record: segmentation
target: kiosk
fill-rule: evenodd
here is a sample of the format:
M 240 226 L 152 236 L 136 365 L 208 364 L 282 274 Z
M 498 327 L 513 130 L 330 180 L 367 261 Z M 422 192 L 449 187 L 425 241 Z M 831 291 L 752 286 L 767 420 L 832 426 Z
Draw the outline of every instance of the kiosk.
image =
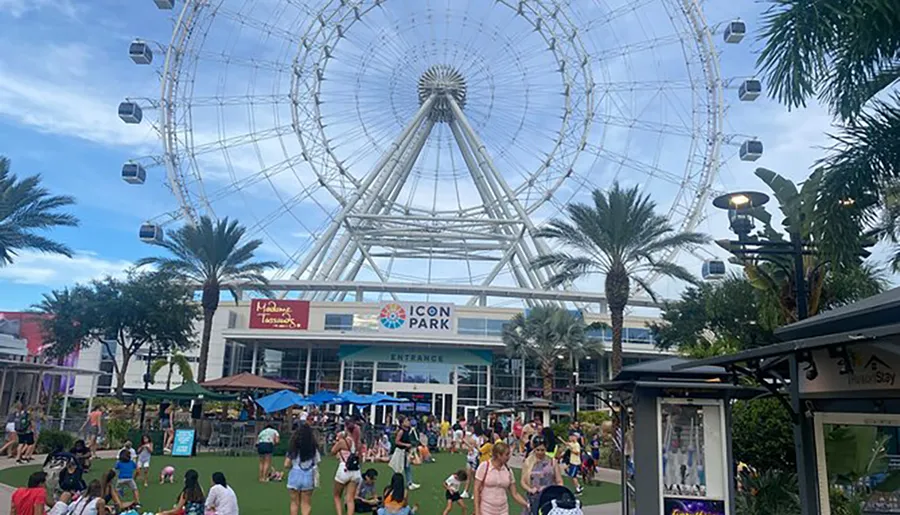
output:
M 633 459 L 633 478 L 626 472 L 630 467 L 623 467 L 623 513 L 637 513 L 643 515 L 729 515 L 734 513 L 734 469 L 731 465 L 730 406 L 732 399 L 749 398 L 766 394 L 765 390 L 732 384 L 733 374 L 721 367 L 701 367 L 675 372 L 672 367 L 689 362 L 679 357 L 642 363 L 624 368 L 612 382 L 578 387 L 579 394 L 599 396 L 620 414 L 619 425 L 633 432 L 635 444 L 632 457 L 625 454 L 628 446 L 618 445 L 623 454 L 620 464 Z
M 781 328 L 775 335 L 784 342 L 731 355 L 682 363 L 673 367 L 680 372 L 716 366 L 724 367 L 765 387 L 780 400 L 793 419 L 801 511 L 803 515 L 836 513 L 831 506 L 833 499 L 852 506 L 852 512 L 871 514 L 900 514 L 900 374 L 900 292 L 898 288 Z

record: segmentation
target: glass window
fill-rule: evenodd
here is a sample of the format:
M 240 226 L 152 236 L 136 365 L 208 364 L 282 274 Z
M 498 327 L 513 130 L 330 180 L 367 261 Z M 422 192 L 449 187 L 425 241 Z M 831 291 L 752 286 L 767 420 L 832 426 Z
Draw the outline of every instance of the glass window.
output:
M 372 332 L 377 331 L 379 323 L 377 314 L 356 314 L 353 319 L 353 331 Z
M 624 331 L 623 340 L 632 343 L 640 343 L 647 344 L 652 343 L 651 334 L 649 328 L 625 328 Z
M 330 330 L 349 331 L 353 330 L 353 326 L 354 314 L 325 314 L 324 323 L 324 330 Z
M 503 329 L 509 322 L 505 320 L 487 319 L 486 322 L 486 334 L 492 336 L 498 336 L 502 335 Z
M 480 318 L 460 318 L 457 320 L 458 334 L 465 335 L 485 335 L 486 331 L 486 319 Z
M 405 363 L 379 362 L 377 377 L 377 381 L 429 384 L 452 384 L 455 365 L 442 363 Z
M 347 361 L 344 365 L 344 374 L 343 391 L 351 391 L 362 394 L 371 394 L 373 381 L 373 362 L 353 361 Z
M 340 373 L 340 361 L 338 357 L 338 348 L 327 348 L 317 347 L 312 349 L 311 356 L 309 392 L 313 393 L 324 390 L 338 391 Z

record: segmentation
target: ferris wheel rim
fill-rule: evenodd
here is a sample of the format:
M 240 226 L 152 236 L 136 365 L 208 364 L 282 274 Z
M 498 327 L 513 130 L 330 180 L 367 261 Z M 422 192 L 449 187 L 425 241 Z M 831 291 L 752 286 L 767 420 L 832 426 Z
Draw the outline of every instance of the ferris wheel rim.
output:
M 176 28 L 173 32 L 161 83 L 160 108 L 160 131 L 162 136 L 168 181 L 179 202 L 183 219 L 195 220 L 199 212 L 213 213 L 212 204 L 204 188 L 197 163 L 185 164 L 177 156 L 187 156 L 194 160 L 193 141 L 178 138 L 179 81 L 184 70 L 182 60 L 174 57 L 170 64 L 169 53 L 175 56 L 188 54 L 195 37 L 194 31 L 198 23 L 211 20 L 197 20 L 204 12 L 222 5 L 222 1 L 216 2 L 188 0 L 176 20 Z M 696 43 L 699 54 L 705 56 L 704 78 L 709 96 L 706 105 L 715 107 L 707 112 L 706 128 L 705 163 L 700 167 L 696 179 L 698 195 L 682 208 L 680 230 L 693 230 L 699 222 L 708 193 L 718 171 L 722 121 L 724 114 L 722 88 L 715 46 L 712 42 L 712 32 L 703 17 L 703 11 L 697 0 L 665 0 L 670 4 L 680 6 L 688 23 L 697 35 Z M 546 200 L 526 206 L 530 215 L 544 203 L 552 201 L 555 193 L 568 177 L 562 175 L 551 189 Z M 194 181 L 201 186 L 192 196 L 186 185 Z M 527 186 L 524 181 L 514 188 L 517 195 Z M 339 159 L 333 150 L 328 154 L 336 163 Z M 539 0 L 527 0 L 527 3 L 544 4 Z M 666 257 L 671 260 L 677 255 L 674 251 Z M 590 123 L 585 127 L 585 134 L 590 132 Z M 673 203 L 670 214 L 678 207 Z M 508 7 L 508 1 L 498 0 Z M 189 124 L 190 108 L 186 114 Z M 695 18 L 690 18 L 689 13 L 694 13 Z M 679 195 L 685 190 L 681 186 Z M 533 172 L 538 175 L 542 169 Z M 296 77 L 292 73 L 292 83 Z

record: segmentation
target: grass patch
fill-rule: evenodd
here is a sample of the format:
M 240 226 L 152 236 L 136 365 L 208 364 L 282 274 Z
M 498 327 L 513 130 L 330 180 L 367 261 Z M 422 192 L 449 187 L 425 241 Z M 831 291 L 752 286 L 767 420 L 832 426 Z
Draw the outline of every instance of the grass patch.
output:
M 147 510 L 167 509 L 174 504 L 181 488 L 180 481 L 185 471 L 192 468 L 199 472 L 204 489 L 208 490 L 213 472 L 220 471 L 224 473 L 237 494 L 242 512 L 257 515 L 282 515 L 288 511 L 289 499 L 285 483 L 258 483 L 256 479 L 258 460 L 254 457 L 229 457 L 208 455 L 191 458 L 153 457 L 151 472 L 153 480 L 147 488 L 141 487 L 140 493 L 143 507 Z M 445 505 L 442 482 L 452 473 L 464 464 L 464 455 L 438 454 L 436 463 L 414 467 L 414 480 L 423 487 L 411 493 L 411 502 L 420 504 L 419 515 L 440 515 Z M 332 513 L 334 509 L 331 494 L 334 474 L 337 467 L 337 460 L 328 457 L 320 467 L 322 485 L 314 492 L 313 513 Z M 619 486 L 612 484 L 603 484 L 598 486 L 587 486 L 581 498 L 585 506 L 619 501 Z M 26 466 L 0 470 L 0 483 L 16 487 L 24 485 L 32 472 L 39 470 L 40 466 Z M 168 464 L 176 467 L 176 484 L 158 485 L 158 476 L 160 469 Z M 374 464 L 372 468 L 379 471 L 378 491 L 386 487 L 392 472 L 386 464 Z M 113 465 L 113 460 L 100 460 L 95 462 L 91 472 L 87 476 L 88 481 L 99 477 L 100 473 Z M 274 462 L 280 469 L 281 459 L 275 457 Z M 520 471 L 513 469 L 518 482 Z M 518 508 L 511 508 L 511 513 L 518 513 Z M 363 470 L 369 468 L 371 464 L 364 464 Z

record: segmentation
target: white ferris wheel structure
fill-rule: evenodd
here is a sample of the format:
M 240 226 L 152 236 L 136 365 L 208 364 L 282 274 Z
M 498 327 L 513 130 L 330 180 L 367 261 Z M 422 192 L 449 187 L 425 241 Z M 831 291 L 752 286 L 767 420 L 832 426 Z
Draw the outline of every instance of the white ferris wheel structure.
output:
M 127 123 L 151 123 L 161 136 L 161 153 L 129 160 L 121 172 L 127 183 L 164 183 L 176 201 L 173 210 L 149 216 L 139 233 L 145 241 L 158 240 L 168 226 L 195 222 L 201 215 L 238 217 L 285 264 L 276 277 L 308 299 L 340 301 L 363 285 L 382 294 L 468 294 L 472 303 L 491 297 L 517 297 L 527 302 L 591 302 L 570 285 L 552 293 L 544 291 L 549 272 L 529 266 L 536 256 L 548 251 L 548 243 L 531 236 L 544 220 L 563 216 L 569 202 L 589 202 L 591 189 L 607 187 L 614 181 L 638 185 L 651 194 L 677 229 L 692 230 L 700 222 L 722 160 L 722 146 L 741 144 L 740 159 L 753 160 L 762 153 L 762 143 L 725 133 L 726 89 L 737 89 L 734 100 L 754 100 L 762 88 L 758 80 L 721 77 L 718 44 L 740 42 L 747 28 L 739 19 L 709 25 L 700 0 L 317 0 L 153 0 L 173 20 L 172 34 L 133 41 L 128 52 L 135 63 L 159 68 L 157 96 L 128 98 L 119 105 L 119 116 Z

